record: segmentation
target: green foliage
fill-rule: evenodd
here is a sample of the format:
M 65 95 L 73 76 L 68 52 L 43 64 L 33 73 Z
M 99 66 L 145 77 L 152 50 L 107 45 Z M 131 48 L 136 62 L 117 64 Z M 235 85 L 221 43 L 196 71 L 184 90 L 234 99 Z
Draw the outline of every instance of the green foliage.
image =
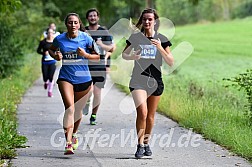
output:
M 37 0 L 33 3 L 28 3 L 25 1 L 22 3 L 24 4 L 21 9 L 13 14 L 13 18 L 11 20 L 16 22 L 15 24 L 16 28 L 14 29 L 15 33 L 15 35 L 20 37 L 22 42 L 25 46 L 25 48 L 30 50 L 35 51 L 37 46 L 38 46 L 41 36 L 43 32 L 48 26 L 50 22 L 55 22 L 57 26 L 58 31 L 62 30 L 59 28 L 63 27 L 62 31 L 63 31 L 65 27 L 63 23 L 59 18 L 60 17 L 48 17 L 43 15 L 43 6 L 40 0 Z
M 252 16 L 252 0 L 248 0 L 250 1 L 246 1 L 244 2 L 235 9 L 234 10 L 232 17 L 235 18 L 243 18 L 248 16 Z
M 247 98 L 248 105 L 246 105 L 247 110 L 246 114 L 249 118 L 252 126 L 252 69 L 248 69 L 245 73 L 240 74 L 234 78 L 224 79 L 225 80 L 230 81 L 235 83 L 231 85 L 235 87 L 240 91 L 240 90 L 244 90 L 246 95 L 246 100 Z
M 51 2 L 46 3 L 43 9 L 43 14 L 48 17 L 60 17 L 61 15 L 61 11 L 54 3 L 50 1 Z
M 145 8 L 145 2 L 144 4 L 142 0 L 109 0 L 103 1 L 105 0 L 87 1 L 74 1 L 74 4 L 72 1 L 66 0 L 41 0 L 43 4 L 42 9 L 46 7 L 48 3 L 52 2 L 57 5 L 57 8 L 61 11 L 60 20 L 64 20 L 65 16 L 70 12 L 74 12 L 79 14 L 83 23 L 87 25 L 86 17 L 86 11 L 91 8 L 97 8 L 100 12 L 100 24 L 105 26 L 108 28 L 112 26 L 116 21 L 122 18 L 127 18 L 134 17 L 138 18 L 140 14 L 141 10 Z
M 0 13 L 4 13 L 8 14 L 12 13 L 20 8 L 21 8 L 22 4 L 20 0 L 1 0 L 0 3 Z
M 180 1 L 174 0 L 164 1 L 160 0 L 156 0 L 156 7 L 160 15 L 160 16 L 168 18 L 172 20 L 175 24 L 180 25 L 191 23 L 200 22 L 211 21 L 228 20 L 234 18 L 245 17 L 251 15 L 251 0 L 244 1 L 242 0 L 199 0 L 201 1 L 195 0 L 178 0 Z
M 194 5 L 197 5 L 199 2 L 199 0 L 190 0 L 188 1 Z
M 3 20 L 0 19 L 0 32 L 1 36 L 0 43 L 0 51 L 1 49 L 0 56 L 0 78 L 6 77 L 14 71 L 18 69 L 22 64 L 22 59 L 23 57 L 21 40 L 20 40 L 17 35 L 16 37 L 12 28 L 13 27 L 10 27 L 8 23 Z
M 0 17 L 0 32 L 1 36 L 0 43 L 0 78 L 3 78 L 7 76 L 16 70 L 20 69 L 19 68 L 22 64 L 23 55 L 22 50 L 23 44 L 22 46 L 22 41 L 19 35 L 15 34 L 15 30 L 17 27 L 16 23 L 16 19 L 14 17 L 14 13 L 18 11 L 17 9 L 20 9 L 22 4 L 20 1 L 16 0 L 4 0 L 0 2 L 0 12 L 1 10 Z
M 158 12 L 160 16 L 165 17 L 171 20 L 176 24 L 183 24 L 196 22 L 198 17 L 197 14 L 198 14 L 196 10 L 197 6 L 194 5 L 187 0 L 179 0 L 181 1 L 173 0 L 167 1 L 157 0 L 156 3 L 156 7 Z
M 5 116 L 4 110 L 6 109 L 2 108 L 0 112 L 2 112 L 0 115 L 2 116 L 0 120 L 0 126 L 1 130 L 0 135 L 0 142 L 1 140 L 0 147 L 0 159 L 12 158 L 13 157 L 16 155 L 14 151 L 15 148 L 23 147 L 23 146 L 27 140 L 26 137 L 18 135 L 17 132 L 17 126 L 15 122 L 5 118 L 8 118 L 8 116 Z
M 195 9 L 197 13 L 197 21 L 212 21 L 221 20 L 223 19 L 221 14 L 222 12 L 221 6 L 219 5 L 215 5 L 217 4 L 213 2 L 215 1 L 209 0 L 203 0 L 199 2 Z

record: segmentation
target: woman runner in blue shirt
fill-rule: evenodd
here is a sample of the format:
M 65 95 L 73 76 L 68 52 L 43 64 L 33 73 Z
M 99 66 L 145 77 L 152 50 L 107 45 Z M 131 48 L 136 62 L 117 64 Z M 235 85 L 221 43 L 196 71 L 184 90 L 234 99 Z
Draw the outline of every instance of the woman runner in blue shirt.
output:
M 65 112 L 63 120 L 63 126 L 65 133 L 66 140 L 65 155 L 70 154 L 74 154 L 73 150 L 77 149 L 78 145 L 78 139 L 76 134 L 81 121 L 82 115 L 82 110 L 85 105 L 90 93 L 92 90 L 92 82 L 90 74 L 88 67 L 88 60 L 99 60 L 100 56 L 97 51 L 95 52 L 93 39 L 86 33 L 82 32 L 84 28 L 81 20 L 78 14 L 74 13 L 69 13 L 65 19 L 65 24 L 67 28 L 67 32 L 61 34 L 56 37 L 53 42 L 51 46 L 49 51 L 53 58 L 59 61 L 62 60 L 62 66 L 60 70 L 59 75 L 57 82 L 62 98 L 65 108 Z

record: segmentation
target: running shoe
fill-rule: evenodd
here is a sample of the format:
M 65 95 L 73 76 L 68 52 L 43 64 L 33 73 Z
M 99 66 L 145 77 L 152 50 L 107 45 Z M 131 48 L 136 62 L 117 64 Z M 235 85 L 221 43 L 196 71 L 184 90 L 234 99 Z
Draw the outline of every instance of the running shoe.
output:
M 147 144 L 145 144 L 144 147 L 144 152 L 145 150 L 144 155 L 147 156 L 151 156 L 152 154 L 152 152 L 149 145 Z
M 135 154 L 135 157 L 138 159 L 143 157 L 144 155 L 144 146 L 140 144 L 137 145 L 137 150 Z
M 96 115 L 94 114 L 92 114 L 90 118 L 90 125 L 96 125 Z
M 72 144 L 71 143 L 67 143 L 65 149 L 64 155 L 69 155 L 74 154 Z
M 53 97 L 52 92 L 48 92 L 48 97 L 52 97 L 52 95 Z
M 73 150 L 76 150 L 78 147 L 78 141 L 77 134 L 73 134 L 72 139 L 72 144 Z

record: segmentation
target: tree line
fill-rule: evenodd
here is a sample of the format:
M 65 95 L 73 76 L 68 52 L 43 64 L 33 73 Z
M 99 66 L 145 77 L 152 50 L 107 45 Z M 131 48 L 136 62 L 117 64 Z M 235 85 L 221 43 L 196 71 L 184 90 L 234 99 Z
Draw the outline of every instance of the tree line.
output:
M 94 7 L 98 9 L 101 15 L 100 20 L 100 24 L 109 28 L 121 18 L 132 18 L 133 22 L 138 18 L 142 10 L 147 7 L 151 7 L 156 9 L 161 17 L 165 17 L 171 20 L 176 25 L 181 25 L 203 21 L 213 21 L 226 20 L 245 17 L 252 15 L 252 0 L 165 0 L 167 1 L 159 0 L 98 0 L 94 1 L 86 0 L 78 0 L 74 1 L 64 0 L 33 0 L 32 2 L 25 0 L 0 0 L 0 31 L 1 35 L 0 46 L 0 78 L 5 77 L 19 66 L 22 65 L 22 58 L 27 50 L 34 51 L 40 38 L 41 32 L 45 30 L 50 22 L 55 22 L 58 28 L 58 31 L 65 31 L 65 27 L 63 20 L 67 13 L 71 12 L 75 12 L 79 14 L 84 24 L 87 24 L 85 16 L 87 10 Z

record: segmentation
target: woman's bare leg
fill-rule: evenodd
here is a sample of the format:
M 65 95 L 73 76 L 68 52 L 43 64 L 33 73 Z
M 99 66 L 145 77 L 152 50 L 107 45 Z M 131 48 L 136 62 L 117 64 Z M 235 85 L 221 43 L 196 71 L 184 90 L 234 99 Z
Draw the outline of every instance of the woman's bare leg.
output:
M 138 89 L 140 90 L 136 90 L 132 91 L 132 94 L 134 102 L 136 107 L 137 113 L 136 123 L 136 127 L 138 138 L 138 144 L 143 144 L 144 140 L 144 136 L 146 127 L 147 110 L 147 105 L 146 101 L 147 99 L 147 95 L 146 91 L 142 90 Z
M 93 105 L 92 114 L 97 114 L 97 112 L 101 102 L 101 88 L 98 87 L 94 85 L 93 96 L 94 96 L 93 99 Z
M 64 81 L 59 81 L 58 84 L 59 90 L 61 94 L 62 99 L 65 107 L 65 111 L 63 121 L 63 127 L 65 131 L 66 142 L 68 142 L 70 143 L 72 139 L 72 135 L 74 126 L 74 96 L 73 85 L 68 82 Z
M 92 92 L 93 86 L 91 86 L 93 85 L 89 86 L 87 90 L 79 92 L 75 92 L 74 95 L 75 108 L 74 119 L 74 126 L 73 133 L 76 133 L 81 122 L 82 116 L 82 111 L 86 104 L 88 99 L 89 99 L 90 95 Z
M 160 100 L 160 96 L 149 96 L 147 99 L 147 105 L 148 111 L 146 120 L 146 124 L 145 135 L 144 144 L 148 144 L 150 137 L 153 127 L 154 123 L 155 115 L 157 108 L 159 100 Z

